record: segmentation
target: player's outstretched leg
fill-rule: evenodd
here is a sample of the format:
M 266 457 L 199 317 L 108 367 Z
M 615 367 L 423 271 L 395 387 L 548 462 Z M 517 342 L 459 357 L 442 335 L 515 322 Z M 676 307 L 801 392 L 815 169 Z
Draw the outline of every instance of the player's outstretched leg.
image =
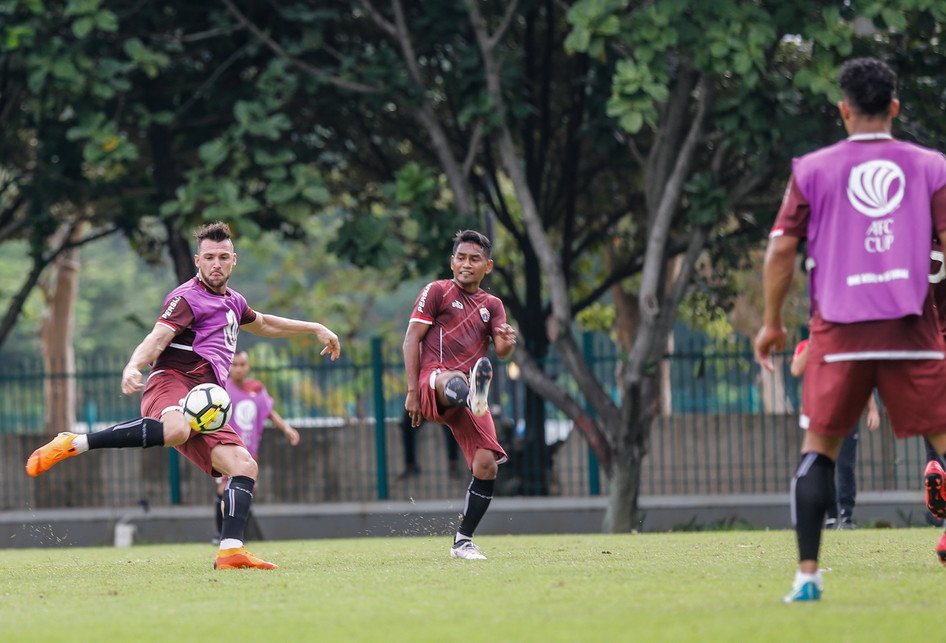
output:
M 65 458 L 72 457 L 93 449 L 108 448 L 145 448 L 164 445 L 163 424 L 158 419 L 144 417 L 130 420 L 96 432 L 87 434 L 61 433 L 48 443 L 33 452 L 29 458 L 26 467 L 27 474 L 34 477 L 40 475 Z
M 946 482 L 946 472 L 937 460 L 929 461 L 924 474 L 924 479 L 926 490 L 926 497 L 927 507 L 932 515 L 939 519 L 946 519 L 946 488 L 943 487 Z
M 45 445 L 35 450 L 30 456 L 26 465 L 28 475 L 35 477 L 47 471 L 54 465 L 62 460 L 79 454 L 79 450 L 72 443 L 77 434 L 66 432 L 62 432 Z
M 469 407 L 474 415 L 481 416 L 486 415 L 489 411 L 488 392 L 493 372 L 491 364 L 488 358 L 482 357 L 475 364 L 470 374 Z

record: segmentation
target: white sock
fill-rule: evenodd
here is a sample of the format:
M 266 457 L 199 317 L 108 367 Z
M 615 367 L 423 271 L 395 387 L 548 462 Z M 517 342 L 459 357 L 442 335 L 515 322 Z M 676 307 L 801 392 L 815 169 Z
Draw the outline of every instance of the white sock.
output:
M 227 539 L 222 539 L 219 545 L 219 550 L 238 548 L 243 547 L 244 543 L 241 540 L 233 538 L 225 538 Z
M 77 434 L 73 439 L 71 443 L 76 450 L 77 454 L 83 453 L 89 450 L 88 442 L 88 438 L 87 434 Z
M 457 532 L 455 536 L 454 542 L 455 546 L 458 542 L 465 540 L 470 541 L 473 539 L 471 537 L 467 536 L 464 535 L 458 532 Z
M 799 587 L 808 582 L 814 582 L 819 589 L 823 586 L 823 580 L 820 572 L 812 573 L 804 573 L 800 571 L 796 571 L 794 586 Z

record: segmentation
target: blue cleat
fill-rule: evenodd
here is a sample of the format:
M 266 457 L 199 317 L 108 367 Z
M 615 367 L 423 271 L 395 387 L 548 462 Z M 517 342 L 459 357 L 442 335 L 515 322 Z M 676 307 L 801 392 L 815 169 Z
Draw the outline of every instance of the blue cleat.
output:
M 821 590 L 816 583 L 811 580 L 800 585 L 793 585 L 792 589 L 789 594 L 783 597 L 783 602 L 787 603 L 809 601 L 816 601 L 820 600 Z

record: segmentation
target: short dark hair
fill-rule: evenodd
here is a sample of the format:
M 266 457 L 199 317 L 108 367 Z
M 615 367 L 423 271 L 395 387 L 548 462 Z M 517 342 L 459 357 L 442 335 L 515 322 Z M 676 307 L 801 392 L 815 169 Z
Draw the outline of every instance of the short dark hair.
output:
M 232 239 L 231 232 L 228 224 L 218 221 L 206 224 L 196 231 L 195 236 L 197 240 L 198 249 L 202 241 L 206 239 L 217 242 L 220 242 Z
M 884 62 L 875 58 L 855 58 L 844 63 L 839 76 L 839 83 L 845 98 L 855 111 L 868 116 L 884 115 L 888 112 L 895 96 L 897 79 L 895 72 Z
M 481 246 L 484 252 L 486 259 L 489 259 L 491 254 L 491 242 L 486 236 L 479 232 L 472 230 L 463 230 L 457 232 L 453 240 L 453 244 L 452 253 L 455 254 L 460 243 L 472 243 Z

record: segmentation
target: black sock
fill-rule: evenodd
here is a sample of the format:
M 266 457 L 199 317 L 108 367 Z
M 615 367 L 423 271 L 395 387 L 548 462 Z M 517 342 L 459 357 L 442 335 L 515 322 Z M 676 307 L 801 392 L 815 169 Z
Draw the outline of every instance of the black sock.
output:
M 223 494 L 223 514 L 220 535 L 221 540 L 232 538 L 243 541 L 245 529 L 253 497 L 252 491 L 255 484 L 254 480 L 246 476 L 234 476 L 229 478 Z
M 453 376 L 444 386 L 444 395 L 449 403 L 453 406 L 466 406 L 469 393 L 469 385 L 462 376 Z
M 223 513 L 223 509 L 222 505 L 224 496 L 221 494 L 216 495 L 216 500 L 214 504 L 214 513 L 217 537 L 219 538 L 222 532 Z
M 145 417 L 128 421 L 103 430 L 88 434 L 88 443 L 89 449 L 142 447 L 164 446 L 163 422 L 153 418 Z
M 833 493 L 835 463 L 827 456 L 817 453 L 804 453 L 791 483 L 792 518 L 795 527 L 799 553 L 799 560 L 818 560 L 823 523 L 828 505 L 832 501 Z
M 489 506 L 492 497 L 495 484 L 495 480 L 487 480 L 479 479 L 473 476 L 466 495 L 463 517 L 457 532 L 466 539 L 472 539 L 474 532 Z
M 926 452 L 927 463 L 928 462 L 933 460 L 937 460 L 941 466 L 946 466 L 946 461 L 945 463 L 942 455 L 937 452 L 928 438 L 924 436 L 923 440 Z

